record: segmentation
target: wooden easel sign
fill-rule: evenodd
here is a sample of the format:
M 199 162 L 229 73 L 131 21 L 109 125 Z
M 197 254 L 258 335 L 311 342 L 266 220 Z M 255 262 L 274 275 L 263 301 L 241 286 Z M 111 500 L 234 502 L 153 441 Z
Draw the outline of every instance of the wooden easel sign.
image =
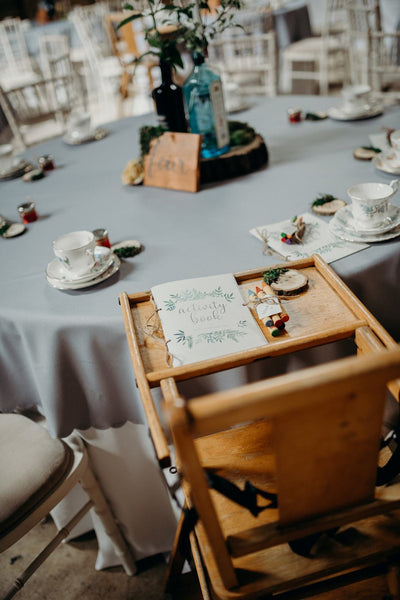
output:
M 170 132 L 166 132 L 158 138 L 152 140 L 149 154 L 145 157 L 144 168 L 144 185 L 193 192 L 197 192 L 199 188 L 200 172 L 200 161 L 201 135 L 195 134 Z

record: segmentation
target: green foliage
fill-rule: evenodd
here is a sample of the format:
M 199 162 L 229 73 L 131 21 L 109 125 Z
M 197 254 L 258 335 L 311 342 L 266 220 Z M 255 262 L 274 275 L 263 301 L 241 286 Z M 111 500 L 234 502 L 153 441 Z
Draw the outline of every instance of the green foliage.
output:
M 282 274 L 288 271 L 288 269 L 284 268 L 280 268 L 278 267 L 274 269 L 273 268 L 269 269 L 264 273 L 263 274 L 263 278 L 264 282 L 268 285 L 277 281 L 281 274 Z
M 212 13 L 207 0 L 193 0 L 184 7 L 180 5 L 178 0 L 165 4 L 160 0 L 146 0 L 147 6 L 145 10 L 140 11 L 136 10 L 134 4 L 125 4 L 122 8 L 133 12 L 117 26 L 121 27 L 139 18 L 147 18 L 144 24 L 144 35 L 150 49 L 137 58 L 137 62 L 141 61 L 145 56 L 150 54 L 158 56 L 160 60 L 170 65 L 175 71 L 177 67 L 183 68 L 183 62 L 178 45 L 182 44 L 189 50 L 193 52 L 205 52 L 209 40 L 231 27 L 242 27 L 234 22 L 235 12 L 242 7 L 242 0 L 221 0 L 220 6 Z M 164 35 L 159 31 L 159 26 L 173 26 L 174 34 Z M 208 12 L 206 23 L 201 19 L 200 12 Z
M 312 204 L 312 206 L 320 206 L 324 204 L 332 201 L 335 200 L 335 196 L 334 196 L 330 194 L 321 194 Z
M 141 151 L 141 157 L 143 157 L 149 153 L 150 148 L 150 144 L 153 139 L 158 137 L 162 135 L 167 129 L 160 125 L 158 126 L 144 126 L 140 128 L 139 136 L 140 136 L 139 140 Z
M 10 225 L 10 223 L 5 222 L 0 228 L 0 236 L 1 236 L 9 229 Z
M 230 136 L 230 146 L 238 146 L 247 144 L 251 142 L 254 138 L 256 134 L 255 130 L 250 126 L 246 123 L 238 121 L 228 121 L 229 132 Z
M 123 247 L 114 249 L 113 252 L 120 258 L 127 258 L 132 257 L 136 255 L 141 252 L 141 248 L 136 246 L 125 246 Z
M 370 146 L 362 146 L 362 148 L 366 150 L 370 150 L 376 153 L 380 153 L 381 151 L 381 149 L 373 146 L 372 145 Z

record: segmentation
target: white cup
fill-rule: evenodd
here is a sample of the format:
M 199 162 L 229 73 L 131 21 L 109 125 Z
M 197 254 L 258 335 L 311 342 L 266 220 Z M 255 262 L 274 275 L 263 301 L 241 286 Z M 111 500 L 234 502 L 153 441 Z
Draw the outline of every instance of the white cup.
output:
M 394 153 L 395 154 L 396 162 L 400 162 L 400 129 L 393 131 L 390 135 L 390 143 Z
M 65 269 L 69 271 L 74 276 L 82 275 L 90 271 L 95 262 L 94 252 L 96 244 L 94 234 L 89 231 L 82 230 L 65 234 L 57 238 L 52 244 L 54 253 Z
M 356 222 L 356 226 L 361 230 L 367 230 L 376 228 L 383 224 L 387 216 L 389 204 L 389 199 L 397 192 L 400 182 L 396 179 L 387 184 L 383 183 L 363 183 L 355 185 L 349 188 L 347 192 L 352 202 L 352 214 Z
M 5 144 L 0 146 L 0 171 L 6 171 L 11 168 L 14 162 L 14 157 L 13 155 L 14 149 L 12 144 Z
M 342 89 L 341 94 L 343 101 L 343 105 L 344 109 L 350 112 L 358 111 L 369 107 L 371 99 L 370 97 L 371 91 L 370 86 L 360 84 L 358 85 L 347 86 Z
M 91 115 L 87 111 L 82 113 L 76 113 L 71 115 L 68 122 L 68 132 L 71 137 L 79 139 L 79 138 L 83 138 L 89 135 L 91 131 Z

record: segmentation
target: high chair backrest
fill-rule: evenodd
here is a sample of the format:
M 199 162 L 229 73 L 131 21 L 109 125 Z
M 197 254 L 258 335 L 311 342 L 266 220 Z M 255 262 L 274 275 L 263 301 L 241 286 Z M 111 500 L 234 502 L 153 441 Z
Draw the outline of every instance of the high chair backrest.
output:
M 290 540 L 293 525 L 301 523 L 301 534 L 307 535 L 307 523 L 313 523 L 312 533 L 326 526 L 325 516 L 334 514 L 334 523 L 357 521 L 355 509 L 373 504 L 386 384 L 400 375 L 400 349 L 348 358 L 229 390 L 184 401 L 179 395 L 173 379 L 161 381 L 169 422 L 184 484 L 188 486 L 190 499 L 204 528 L 221 576 L 228 588 L 236 585 L 230 555 L 238 556 Z M 225 524 L 230 512 L 219 514 L 208 487 L 200 441 L 204 445 L 223 432 L 232 435 L 241 428 L 249 428 L 266 420 L 271 426 L 273 462 L 276 466 L 276 489 L 273 481 L 255 484 L 266 491 L 278 491 L 279 528 L 272 530 L 253 518 L 249 530 L 236 531 L 230 536 Z M 240 473 L 240 479 L 254 483 L 253 457 L 260 452 L 260 446 L 255 451 L 250 435 L 248 444 L 239 450 L 248 462 L 248 470 Z M 219 452 L 222 471 L 226 471 L 231 449 L 222 445 Z M 246 460 L 240 466 L 231 459 L 231 473 L 243 468 Z M 266 438 L 264 450 L 271 455 L 271 443 Z M 213 464 L 213 471 L 218 473 L 218 457 Z

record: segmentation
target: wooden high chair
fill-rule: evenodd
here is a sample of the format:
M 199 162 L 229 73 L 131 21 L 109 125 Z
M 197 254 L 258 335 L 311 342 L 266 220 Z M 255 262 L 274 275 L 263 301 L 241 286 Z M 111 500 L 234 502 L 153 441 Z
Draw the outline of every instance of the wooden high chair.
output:
M 319 591 L 371 576 L 398 563 L 400 548 L 399 525 L 400 483 L 375 491 L 377 467 L 386 384 L 400 375 L 400 348 L 378 354 L 347 358 L 226 391 L 186 400 L 179 395 L 173 379 L 162 380 L 161 384 L 187 505 L 197 517 L 192 544 L 198 547 L 200 557 L 196 564 L 200 581 L 207 581 L 216 598 L 227 599 L 269 597 L 286 598 L 285 592 L 300 588 L 304 594 L 311 593 L 317 582 Z M 307 554 L 315 533 L 329 532 L 318 539 L 311 557 L 297 555 L 289 548 L 288 542 Z M 234 495 L 240 503 L 248 504 L 247 508 L 230 499 L 232 485 L 237 486 Z M 265 493 L 277 494 L 277 509 L 274 497 L 264 498 Z M 228 493 L 228 498 L 211 487 Z M 176 565 L 172 564 L 171 573 L 176 574 Z M 258 515 L 259 507 L 265 507 Z
M 298 598 L 390 570 L 391 591 L 397 594 L 396 561 L 400 553 L 400 539 L 396 534 L 400 525 L 400 490 L 398 484 L 375 490 L 383 409 L 387 388 L 399 400 L 400 348 L 374 317 L 324 261 L 316 255 L 307 259 L 274 266 L 295 268 L 308 277 L 308 290 L 282 300 L 282 306 L 290 316 L 284 336 L 273 338 L 259 322 L 268 343 L 264 346 L 210 360 L 175 367 L 167 365 L 164 345 L 146 333 L 146 325 L 154 312 L 150 291 L 119 296 L 137 385 L 160 466 L 164 468 L 171 464 L 170 450 L 151 390 L 161 386 L 187 506 L 179 525 L 169 569 L 167 589 L 173 589 L 185 557 L 183 550 L 188 539 L 188 523 L 196 524 L 189 534 L 193 558 L 205 598 Z M 186 400 L 180 394 L 177 387 L 180 381 L 248 364 L 260 358 L 279 356 L 345 339 L 354 340 L 355 356 L 259 382 Z M 234 274 L 244 299 L 249 288 L 261 285 L 263 270 Z M 290 549 L 288 541 L 295 550 L 315 557 L 300 556 Z M 288 595 L 297 587 L 302 595 Z

